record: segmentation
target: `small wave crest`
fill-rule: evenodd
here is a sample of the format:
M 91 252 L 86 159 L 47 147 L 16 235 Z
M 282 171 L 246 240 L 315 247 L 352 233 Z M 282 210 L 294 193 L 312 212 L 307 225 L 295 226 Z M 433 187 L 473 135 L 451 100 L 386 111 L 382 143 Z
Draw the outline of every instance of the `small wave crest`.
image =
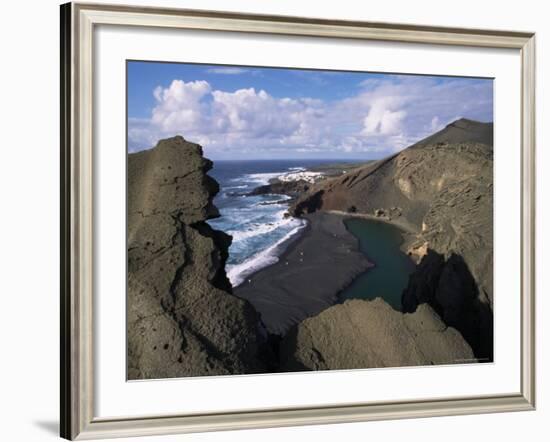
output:
M 257 253 L 241 263 L 227 266 L 226 271 L 228 278 L 233 286 L 236 287 L 244 282 L 247 277 L 259 270 L 263 268 L 278 262 L 280 254 L 284 251 L 284 246 L 287 245 L 289 240 L 297 235 L 305 226 L 306 221 L 294 218 L 290 221 L 299 224 L 273 245 Z
M 282 227 L 289 226 L 297 220 L 290 218 L 283 218 L 283 215 L 287 210 L 282 210 L 276 213 L 272 216 L 277 219 L 276 221 L 261 223 L 253 223 L 245 230 L 230 230 L 226 232 L 233 236 L 233 242 L 237 242 L 260 235 L 264 235 Z
M 235 178 L 231 179 L 232 182 L 247 182 L 255 184 L 263 185 L 268 184 L 270 180 L 278 177 L 285 172 L 271 172 L 269 173 L 258 173 L 248 174 Z

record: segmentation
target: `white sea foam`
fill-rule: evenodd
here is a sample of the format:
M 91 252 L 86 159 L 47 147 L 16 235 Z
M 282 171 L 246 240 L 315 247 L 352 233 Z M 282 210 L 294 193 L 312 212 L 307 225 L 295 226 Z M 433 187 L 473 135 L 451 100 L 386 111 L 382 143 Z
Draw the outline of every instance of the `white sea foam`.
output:
M 284 214 L 288 209 L 288 204 L 284 201 L 292 198 L 290 196 L 278 194 L 249 197 L 242 195 L 245 203 L 236 203 L 235 207 L 224 207 L 223 216 L 226 220 L 226 224 L 218 227 L 234 237 L 230 251 L 230 259 L 226 266 L 227 275 L 234 287 L 240 284 L 251 274 L 278 261 L 278 256 L 282 253 L 284 246 L 292 238 L 305 226 L 306 221 L 293 218 L 284 218 Z M 229 184 L 233 190 L 246 187 L 250 188 L 268 184 L 275 179 L 282 181 L 291 181 L 302 180 L 312 183 L 316 181 L 322 174 L 318 172 L 309 172 L 305 167 L 289 167 L 277 172 L 254 173 L 244 174 L 229 180 Z M 239 195 L 233 194 L 232 199 Z M 224 190 L 231 189 L 225 186 Z
M 250 257 L 250 258 L 239 264 L 233 265 L 228 265 L 226 268 L 226 274 L 234 288 L 244 282 L 249 275 L 267 266 L 274 264 L 279 261 L 279 256 L 282 251 L 283 244 L 294 236 L 305 227 L 306 223 L 304 220 L 296 219 L 295 218 L 290 220 L 298 225 L 290 231 L 278 241 L 274 244 Z
M 277 172 L 273 173 L 261 173 L 247 174 L 243 176 L 235 178 L 230 181 L 237 182 L 241 182 L 245 181 L 261 185 L 269 184 L 270 180 L 278 177 L 285 172 Z
M 250 223 L 247 230 L 230 230 L 226 232 L 233 236 L 233 243 L 237 242 L 260 235 L 264 235 L 282 227 L 288 226 L 290 227 L 295 220 L 292 218 L 282 218 L 286 210 L 282 210 L 272 215 L 278 220 L 272 222 L 264 223 Z
M 263 200 L 255 203 L 251 206 L 253 207 L 272 206 L 270 207 L 277 206 L 281 206 L 288 207 L 287 201 L 293 199 L 290 196 L 281 194 L 269 194 L 269 195 L 277 198 L 278 199 L 272 201 L 268 200 L 267 201 Z

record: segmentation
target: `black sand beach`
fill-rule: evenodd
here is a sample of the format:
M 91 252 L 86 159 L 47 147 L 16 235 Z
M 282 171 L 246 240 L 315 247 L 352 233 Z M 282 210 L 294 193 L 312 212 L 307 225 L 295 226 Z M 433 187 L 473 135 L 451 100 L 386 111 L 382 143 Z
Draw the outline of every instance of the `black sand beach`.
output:
M 234 289 L 236 296 L 249 300 L 261 315 L 269 333 L 283 335 L 291 327 L 306 318 L 317 314 L 338 301 L 337 294 L 352 282 L 355 277 L 366 270 L 371 266 L 364 254 L 359 251 L 357 239 L 345 228 L 342 216 L 319 212 L 304 216 L 308 221 L 308 225 L 300 238 L 292 243 L 282 255 L 277 263 L 263 269 L 249 277 L 244 283 Z

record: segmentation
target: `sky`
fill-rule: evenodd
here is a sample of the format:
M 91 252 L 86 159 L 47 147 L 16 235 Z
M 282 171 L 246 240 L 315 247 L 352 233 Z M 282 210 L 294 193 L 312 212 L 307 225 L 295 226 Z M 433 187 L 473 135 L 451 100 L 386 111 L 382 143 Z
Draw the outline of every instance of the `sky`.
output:
M 190 141 L 201 144 L 206 157 L 214 160 L 271 159 L 375 159 L 394 153 L 443 128 L 448 124 L 462 117 L 485 122 L 493 121 L 493 79 L 350 72 L 226 66 L 197 64 L 127 61 L 128 151 L 134 152 L 153 147 L 159 139 L 180 135 Z

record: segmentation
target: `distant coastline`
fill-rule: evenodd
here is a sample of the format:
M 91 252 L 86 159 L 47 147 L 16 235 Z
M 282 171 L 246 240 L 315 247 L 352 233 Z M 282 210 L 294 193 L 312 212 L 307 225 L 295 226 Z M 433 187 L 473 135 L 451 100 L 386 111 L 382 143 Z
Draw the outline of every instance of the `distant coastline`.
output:
M 241 160 L 216 162 L 210 174 L 220 183 L 220 191 L 214 201 L 220 212 L 221 217 L 208 221 L 212 227 L 231 235 L 233 239 L 226 268 L 227 275 L 234 288 L 238 287 L 252 275 L 261 270 L 276 263 L 289 245 L 300 239 L 303 235 L 308 221 L 304 218 L 291 216 L 288 212 L 292 203 L 312 186 L 332 177 L 340 176 L 355 168 L 362 166 L 367 162 L 345 162 L 339 163 L 334 160 L 276 160 L 270 161 Z

